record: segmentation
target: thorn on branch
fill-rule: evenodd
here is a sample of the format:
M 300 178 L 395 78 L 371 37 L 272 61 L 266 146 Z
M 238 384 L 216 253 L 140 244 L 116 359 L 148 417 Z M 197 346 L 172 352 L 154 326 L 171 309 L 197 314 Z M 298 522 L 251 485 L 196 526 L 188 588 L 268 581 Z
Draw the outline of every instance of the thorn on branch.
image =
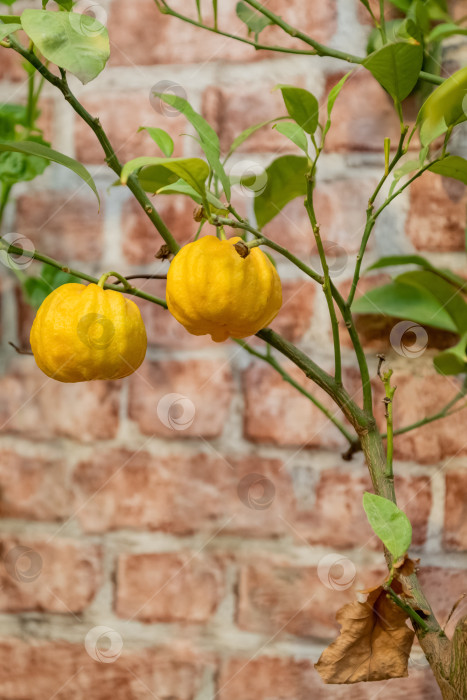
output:
M 15 351 L 19 354 L 24 355 L 33 355 L 33 352 L 29 350 L 25 349 L 23 349 L 19 347 L 11 341 L 8 341 L 8 344 L 13 347 Z

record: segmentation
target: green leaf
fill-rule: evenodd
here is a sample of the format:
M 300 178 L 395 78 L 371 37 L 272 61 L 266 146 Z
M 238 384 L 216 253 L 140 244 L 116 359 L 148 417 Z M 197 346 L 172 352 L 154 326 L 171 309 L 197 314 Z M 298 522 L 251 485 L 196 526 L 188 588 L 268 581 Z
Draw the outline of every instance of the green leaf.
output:
M 455 333 L 457 329 L 453 319 L 436 298 L 425 289 L 408 284 L 394 281 L 388 284 L 374 288 L 352 303 L 352 313 L 379 314 L 410 320 L 423 325 L 427 325 Z
M 269 165 L 265 172 L 267 178 L 265 189 L 255 197 L 254 208 L 258 227 L 261 228 L 278 214 L 286 204 L 295 198 L 306 194 L 306 174 L 309 168 L 309 159 L 300 156 L 286 155 L 278 158 Z
M 442 352 L 433 359 L 434 366 L 439 373 L 445 375 L 455 375 L 467 372 L 467 334 L 464 334 L 458 344 Z
M 0 3 L 8 6 L 12 6 L 16 0 L 0 0 Z
M 203 198 L 192 187 L 182 180 L 178 180 L 172 184 L 164 186 L 157 190 L 157 194 L 182 194 L 188 196 L 199 205 L 203 204 Z M 211 192 L 207 191 L 206 194 L 206 198 L 215 214 L 226 215 L 228 212 L 223 202 L 216 197 Z
M 11 23 L 12 23 L 16 24 L 21 22 L 21 17 L 18 15 L 1 15 L 0 13 L 0 21 L 6 24 Z M 3 1 L 1 0 L 0 0 L 1 3 Z
M 8 24 L 3 23 L 0 23 L 0 40 L 2 40 L 7 36 L 23 28 L 21 24 L 10 23 Z
M 440 161 L 427 168 L 431 171 L 440 175 L 453 178 L 459 180 L 467 185 L 467 160 L 459 156 L 447 156 Z
M 464 103 L 467 93 L 467 66 L 452 75 L 433 91 L 422 106 L 417 118 L 417 123 L 420 128 L 420 139 L 423 146 L 429 145 L 432 141 L 446 132 L 448 128 L 465 121 L 467 117 Z
M 137 175 L 139 183 L 144 190 L 153 194 L 157 192 L 163 187 L 177 182 L 179 178 L 176 173 L 160 165 L 152 165 L 154 166 L 144 167 L 139 171 Z M 117 180 L 117 184 L 121 184 L 121 180 Z
M 438 42 L 443 40 L 448 37 L 455 35 L 467 35 L 467 29 L 461 27 L 451 22 L 443 23 L 436 26 L 434 28 L 430 33 L 427 40 L 429 42 Z
M 435 267 L 426 259 L 421 256 L 415 255 L 395 255 L 381 258 L 376 262 L 368 267 L 367 270 L 372 270 L 392 266 L 407 265 L 409 264 L 418 265 L 427 270 L 431 271 L 457 288 L 463 289 L 467 290 L 467 283 L 465 279 L 449 270 Z
M 23 28 L 29 37 L 46 59 L 75 75 L 84 84 L 88 83 L 102 71 L 110 55 L 109 40 L 107 30 L 103 25 L 94 18 L 85 14 L 47 11 L 27 9 L 22 13 L 21 20 Z
M 158 96 L 161 100 L 174 107 L 184 115 L 196 130 L 200 138 L 201 146 L 213 171 L 219 179 L 221 183 L 227 198 L 230 202 L 231 193 L 230 182 L 220 161 L 220 146 L 219 139 L 215 131 L 204 118 L 191 107 L 187 100 L 175 94 L 153 92 L 154 95 Z
M 400 10 L 405 13 L 407 13 L 410 8 L 411 2 L 411 0 L 390 0 L 391 3 Z
M 205 192 L 205 182 L 209 174 L 209 167 L 206 162 L 198 158 L 182 158 L 168 159 L 153 157 L 140 157 L 127 162 L 124 166 L 121 173 L 121 180 L 122 184 L 126 184 L 129 176 L 133 172 L 147 166 L 162 166 L 176 174 L 176 176 L 189 184 L 195 191 L 204 196 Z
M 285 85 L 275 86 L 281 90 L 285 105 L 289 116 L 306 132 L 313 135 L 318 126 L 319 106 L 317 99 L 308 91 L 304 89 Z
M 360 1 L 370 13 L 372 13 L 371 10 L 368 0 L 360 0 Z
M 255 36 L 255 40 L 257 43 L 259 35 L 268 25 L 272 24 L 271 20 L 260 13 L 249 7 L 242 2 L 238 2 L 236 8 L 236 13 L 240 20 L 246 24 L 249 32 L 253 32 Z
M 334 105 L 342 89 L 348 78 L 349 78 L 353 71 L 351 71 L 344 75 L 339 81 L 330 91 L 328 96 L 327 107 L 327 112 L 328 116 L 327 121 L 324 128 L 323 135 L 323 140 L 331 127 L 331 116 Z
M 420 165 L 418 160 L 409 160 L 402 165 L 393 172 L 393 176 L 395 181 L 400 180 L 404 176 L 419 169 Z
M 66 167 L 74 172 L 93 190 L 99 202 L 100 201 L 96 186 L 92 177 L 85 167 L 77 161 L 61 153 L 41 144 L 30 141 L 23 141 L 12 143 L 0 143 L 0 152 L 6 152 L 11 151 L 39 157 L 57 163 Z
M 47 264 L 44 264 L 41 271 L 40 277 L 28 277 L 23 284 L 23 289 L 27 302 L 35 308 L 39 307 L 47 296 L 55 289 L 65 284 L 71 283 L 82 282 L 79 278 Z
M 439 304 L 439 309 L 431 320 L 426 322 L 433 325 L 441 309 L 451 317 L 457 331 L 461 334 L 467 330 L 467 305 L 458 289 L 448 282 L 429 270 L 416 270 L 414 271 L 406 272 L 396 277 L 395 282 L 405 285 L 411 285 L 427 292 L 435 298 Z
M 409 549 L 412 539 L 412 527 L 407 515 L 388 499 L 371 493 L 365 492 L 363 499 L 363 506 L 370 525 L 375 533 L 380 539 L 396 561 L 403 557 Z
M 307 154 L 308 152 L 308 144 L 307 140 L 306 135 L 303 129 L 295 123 L 287 122 L 280 122 L 273 127 L 274 128 L 289 139 L 299 148 Z
M 401 101 L 409 95 L 417 82 L 422 65 L 423 57 L 423 50 L 421 45 L 407 42 L 399 42 L 388 44 L 379 50 L 371 54 L 362 63 L 394 99 Z
M 172 139 L 168 133 L 164 130 L 160 128 L 152 127 L 145 127 L 143 126 L 138 129 L 138 133 L 144 130 L 150 135 L 153 140 L 159 147 L 166 157 L 171 157 L 174 149 L 174 143 Z
M 233 153 L 254 133 L 264 127 L 271 124 L 283 119 L 285 119 L 288 117 L 277 117 L 277 118 L 268 120 L 252 126 L 244 130 L 233 142 L 224 160 L 224 164 Z

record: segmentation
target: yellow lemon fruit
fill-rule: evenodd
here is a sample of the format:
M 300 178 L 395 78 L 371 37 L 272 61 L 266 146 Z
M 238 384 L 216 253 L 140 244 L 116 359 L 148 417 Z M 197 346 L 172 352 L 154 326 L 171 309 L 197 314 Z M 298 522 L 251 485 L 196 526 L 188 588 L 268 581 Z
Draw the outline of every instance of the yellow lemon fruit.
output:
M 282 293 L 280 279 L 275 268 L 267 256 L 257 247 L 252 248 L 244 259 L 233 246 L 242 239 L 235 237 L 225 241 L 212 236 L 206 236 L 183 247 L 174 258 L 168 271 L 166 297 L 169 311 L 191 334 L 198 335 L 210 334 L 214 341 L 221 342 L 229 338 L 242 338 L 252 335 L 269 324 L 276 316 L 282 304 Z
M 44 301 L 37 312 L 30 334 L 30 342 L 37 365 L 46 375 L 62 382 L 119 379 L 132 374 L 143 362 L 147 347 L 146 330 L 137 305 L 117 291 L 103 289 L 95 284 L 68 283 L 55 289 Z

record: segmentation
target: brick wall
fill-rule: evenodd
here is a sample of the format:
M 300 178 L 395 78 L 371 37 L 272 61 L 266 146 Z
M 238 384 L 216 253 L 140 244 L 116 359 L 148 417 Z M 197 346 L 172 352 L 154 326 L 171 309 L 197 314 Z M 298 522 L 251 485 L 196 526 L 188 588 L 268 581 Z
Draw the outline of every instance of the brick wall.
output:
M 340 455 L 345 445 L 341 436 L 304 397 L 233 344 L 218 345 L 189 335 L 164 310 L 141 301 L 150 343 L 146 362 L 134 376 L 120 382 L 68 385 L 46 380 L 29 357 L 16 355 L 7 341 L 26 346 L 33 313 L 21 299 L 14 277 L 3 271 L 1 282 L 0 475 L 1 552 L 0 575 L 0 699 L 9 700 L 156 698 L 167 700 L 301 700 L 312 698 L 437 698 L 441 697 L 416 646 L 409 661 L 409 679 L 341 688 L 323 685 L 312 664 L 336 633 L 335 611 L 382 575 L 383 558 L 362 511 L 361 496 L 370 483 L 360 455 L 345 463 Z M 85 88 L 71 81 L 84 105 L 102 120 L 122 160 L 157 152 L 148 135 L 136 133 L 138 126 L 162 126 L 174 136 L 178 155 L 199 153 L 186 121 L 149 103 L 151 86 L 171 80 L 217 128 L 224 149 L 244 127 L 284 112 L 274 84 L 288 82 L 306 87 L 322 98 L 345 67 L 330 60 L 265 54 L 159 16 L 151 0 L 102 0 L 99 18 L 108 24 L 112 45 L 110 68 Z M 96 140 L 52 89 L 43 90 L 43 127 L 56 148 L 87 163 L 104 198 L 101 210 L 71 174 L 53 166 L 31 186 L 17 188 L 3 230 L 27 237 L 37 249 L 95 274 L 114 268 L 124 273 L 164 271 L 166 264 L 153 260 L 162 240 L 122 188 L 114 188 Z M 452 417 L 397 439 L 395 468 L 399 501 L 414 523 L 414 554 L 423 560 L 422 581 L 442 623 L 467 585 L 466 467 L 465 410 Z M 342 91 L 319 176 L 316 205 L 324 237 L 337 253 L 332 269 L 338 284 L 345 290 L 361 234 L 365 203 L 380 172 L 382 139 L 397 134 L 397 123 L 386 95 L 362 68 Z M 420 251 L 434 262 L 464 271 L 465 191 L 430 173 L 384 214 L 370 246 L 368 261 L 390 252 Z M 375 318 L 360 325 L 374 376 L 377 352 L 386 352 L 396 373 L 395 423 L 401 426 L 434 412 L 456 392 L 456 382 L 433 373 L 432 354 L 443 338 L 429 329 L 427 350 L 414 360 L 390 347 L 391 326 Z M 286 300 L 274 327 L 330 367 L 331 338 L 324 297 L 284 260 L 278 260 Z M 269 5 L 318 39 L 362 54 L 369 28 L 359 0 L 270 1 Z M 268 227 L 269 235 L 316 265 L 313 241 L 301 202 L 292 202 Z M 266 128 L 247 142 L 233 161 L 240 169 L 268 162 L 274 155 L 293 151 L 281 135 Z M 158 208 L 180 242 L 187 242 L 196 230 L 190 202 L 160 196 Z M 26 92 L 20 67 L 8 54 L 0 69 L 0 100 L 23 100 Z M 222 0 L 220 11 L 230 32 L 240 32 L 232 0 Z M 346 342 L 344 356 L 346 383 L 358 393 L 353 356 Z M 263 39 L 288 45 L 289 39 L 268 28 Z M 453 40 L 446 55 L 455 69 L 458 47 Z M 383 420 L 381 388 L 375 383 L 377 414 Z M 163 295 L 163 282 L 148 282 L 143 288 Z M 238 193 L 238 206 L 247 211 L 252 202 Z M 465 0 L 455 3 L 459 16 L 466 13 Z M 362 290 L 382 279 L 381 275 L 362 284 Z M 182 10 L 196 3 L 173 0 Z M 290 373 L 311 390 L 298 371 Z

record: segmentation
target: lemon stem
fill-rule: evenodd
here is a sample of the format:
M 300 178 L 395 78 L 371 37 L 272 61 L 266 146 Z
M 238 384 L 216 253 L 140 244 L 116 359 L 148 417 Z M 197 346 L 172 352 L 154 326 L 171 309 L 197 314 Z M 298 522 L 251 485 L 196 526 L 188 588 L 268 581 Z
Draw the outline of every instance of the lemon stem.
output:
M 97 286 L 103 289 L 108 278 L 111 277 L 115 277 L 122 283 L 125 290 L 131 289 L 131 285 L 128 282 L 125 277 L 114 271 L 110 271 L 103 274 L 98 281 Z

